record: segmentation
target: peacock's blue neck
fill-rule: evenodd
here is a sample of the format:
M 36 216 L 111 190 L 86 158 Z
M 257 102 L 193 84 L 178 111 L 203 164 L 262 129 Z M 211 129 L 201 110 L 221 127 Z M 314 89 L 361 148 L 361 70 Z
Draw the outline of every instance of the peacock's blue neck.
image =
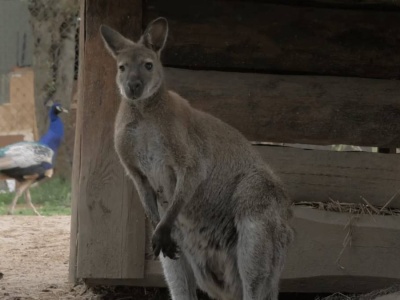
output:
M 56 155 L 62 141 L 64 134 L 64 126 L 62 120 L 56 115 L 51 115 L 50 118 L 50 125 L 48 131 L 40 138 L 39 143 L 43 144 L 49 147 L 54 151 L 55 155 Z

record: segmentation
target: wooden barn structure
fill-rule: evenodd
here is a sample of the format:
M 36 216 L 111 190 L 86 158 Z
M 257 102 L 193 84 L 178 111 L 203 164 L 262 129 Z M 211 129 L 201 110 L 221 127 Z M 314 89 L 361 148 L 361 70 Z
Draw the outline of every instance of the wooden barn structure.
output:
M 278 146 L 254 145 L 282 179 L 295 202 L 328 202 L 369 203 L 371 210 L 384 206 L 400 209 L 400 155 L 395 153 L 400 143 L 400 5 L 391 0 L 209 0 L 195 1 L 173 0 L 82 0 L 81 15 L 79 93 L 73 175 L 73 206 L 70 266 L 70 279 L 83 278 L 87 283 L 150 286 L 163 286 L 164 282 L 159 262 L 151 258 L 148 242 L 151 233 L 142 208 L 132 184 L 125 174 L 114 151 L 113 140 L 114 118 L 120 101 L 115 84 L 116 65 L 102 45 L 98 29 L 101 24 L 112 26 L 130 38 L 137 39 L 148 22 L 159 16 L 167 17 L 170 26 L 169 38 L 162 57 L 170 87 L 188 99 L 193 106 L 209 112 L 240 130 L 250 141 L 261 142 L 318 145 L 344 144 L 379 148 L 381 153 L 363 152 L 342 152 Z M 280 287 L 285 292 L 328 292 L 337 291 L 362 292 L 400 282 L 400 215 L 354 214 L 347 212 L 335 212 L 294 205 L 294 225 L 297 239 L 291 247 Z
M 12 143 L 23 141 L 32 141 L 38 139 L 36 120 L 34 94 L 34 71 L 29 67 L 15 67 L 12 71 L 7 74 L 8 80 L 6 88 L 9 94 L 5 102 L 6 103 L 0 103 L 0 147 L 3 147 Z

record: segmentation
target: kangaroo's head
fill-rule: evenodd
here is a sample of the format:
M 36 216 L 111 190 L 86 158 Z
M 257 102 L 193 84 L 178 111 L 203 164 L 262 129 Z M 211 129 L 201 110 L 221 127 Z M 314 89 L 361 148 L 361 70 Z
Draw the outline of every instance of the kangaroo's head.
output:
M 100 32 L 106 47 L 117 62 L 118 72 L 116 77 L 116 81 L 122 96 L 131 101 L 148 98 L 158 91 L 163 81 L 163 74 L 162 65 L 160 59 L 160 54 L 165 44 L 168 33 L 168 24 L 166 18 L 158 18 L 149 24 L 138 42 L 135 42 L 126 38 L 118 32 L 103 24 L 100 28 Z

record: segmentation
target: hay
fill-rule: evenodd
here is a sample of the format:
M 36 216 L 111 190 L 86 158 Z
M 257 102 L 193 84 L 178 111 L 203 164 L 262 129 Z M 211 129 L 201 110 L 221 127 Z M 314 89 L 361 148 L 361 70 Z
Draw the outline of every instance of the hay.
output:
M 356 222 L 357 217 L 352 216 L 352 217 L 349 218 L 349 221 L 344 228 L 348 230 L 346 235 L 344 239 L 342 244 L 343 246 L 341 251 L 336 261 L 337 266 L 343 270 L 346 268 L 340 264 L 340 260 L 347 246 L 351 247 L 352 243 L 353 233 L 353 228 L 354 222 Z
M 310 208 L 315 209 L 333 212 L 348 213 L 358 215 L 363 215 L 367 214 L 372 216 L 375 215 L 385 215 L 396 216 L 400 215 L 400 208 L 395 208 L 389 207 L 390 202 L 394 199 L 394 195 L 384 206 L 375 206 L 371 204 L 368 200 L 361 196 L 360 198 L 362 199 L 364 203 L 350 203 L 342 202 L 329 198 L 329 202 L 310 202 L 304 201 L 295 203 L 294 205 L 299 206 L 305 206 Z
M 348 296 L 341 293 L 336 293 L 334 294 L 323 298 L 317 297 L 316 300 L 352 300 L 356 299 L 352 296 Z
M 359 297 L 355 300 L 371 300 L 381 296 L 392 294 L 400 292 L 400 284 L 396 284 L 388 288 L 371 292 L 370 293 L 358 296 Z
M 400 292 L 400 284 L 396 285 L 394 285 L 385 289 L 383 289 L 371 292 L 366 294 L 360 295 L 345 295 L 341 293 L 336 293 L 332 295 L 322 298 L 318 298 L 315 300 L 373 300 L 380 296 L 389 295 L 398 292 Z

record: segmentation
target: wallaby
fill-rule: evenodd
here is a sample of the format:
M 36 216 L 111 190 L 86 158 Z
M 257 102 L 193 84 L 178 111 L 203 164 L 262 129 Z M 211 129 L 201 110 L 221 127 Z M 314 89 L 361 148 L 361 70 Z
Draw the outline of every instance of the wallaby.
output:
M 232 300 L 240 299 L 251 300 L 278 299 L 278 285 L 288 247 L 293 235 L 288 222 L 290 215 L 290 201 L 276 177 L 245 138 L 234 128 L 207 113 L 192 108 L 186 100 L 166 88 L 160 54 L 166 43 L 168 32 L 167 19 L 159 18 L 149 24 L 138 42 L 133 42 L 109 27 L 102 25 L 100 31 L 106 47 L 117 62 L 118 72 L 115 80 L 122 97 L 115 125 L 115 148 L 124 167 L 134 182 L 146 213 L 155 228 L 152 238 L 153 249 L 156 257 L 162 252 L 160 258 L 168 286 L 173 300 L 197 300 L 196 291 L 197 286 L 215 299 Z

